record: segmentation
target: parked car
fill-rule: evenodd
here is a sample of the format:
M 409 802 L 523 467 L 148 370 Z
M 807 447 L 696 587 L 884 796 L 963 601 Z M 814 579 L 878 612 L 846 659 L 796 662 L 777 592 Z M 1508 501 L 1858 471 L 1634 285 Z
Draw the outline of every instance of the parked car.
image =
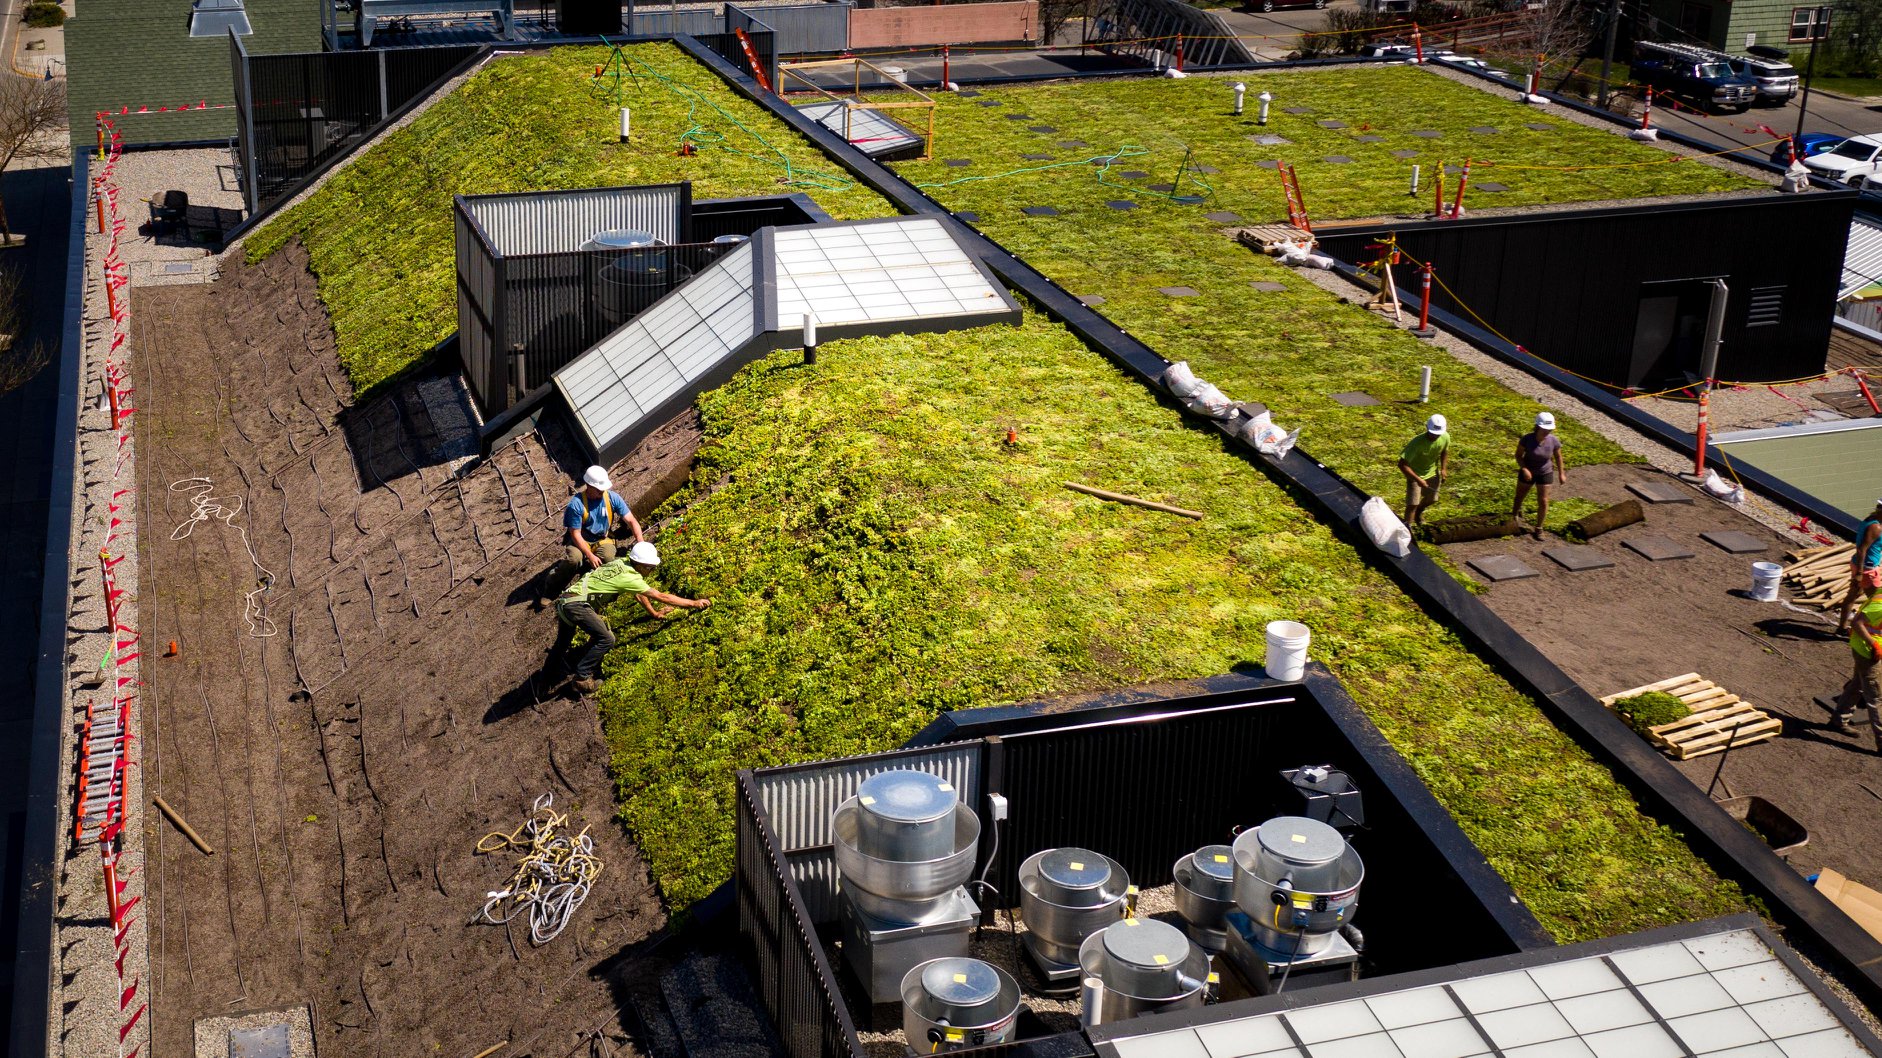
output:
M 1761 104 L 1783 106 L 1799 92 L 1800 80 L 1797 71 L 1787 61 L 1753 55 L 1749 56 L 1728 56 L 1727 63 L 1734 73 L 1753 81 L 1757 88 L 1756 101 Z
M 1280 8 L 1309 7 L 1316 9 L 1324 9 L 1328 4 L 1328 0 L 1245 0 L 1245 10 L 1258 10 L 1262 12 L 1271 12 Z
M 1637 42 L 1630 74 L 1635 81 L 1710 108 L 1743 112 L 1757 99 L 1757 82 L 1733 72 L 1724 54 L 1695 46 L 1656 42 Z
M 1866 178 L 1875 174 L 1882 168 L 1882 133 L 1851 137 L 1829 149 L 1805 159 L 1804 164 L 1814 174 L 1855 187 L 1862 184 Z
M 1390 59 L 1394 60 L 1416 58 L 1416 50 L 1413 45 L 1400 42 L 1371 42 L 1360 47 L 1358 55 L 1362 57 Z
M 1797 148 L 1799 160 L 1807 159 L 1831 149 L 1842 142 L 1844 137 L 1832 134 L 1813 132 L 1804 133 L 1797 137 Z M 1780 141 L 1774 148 L 1771 155 L 1771 162 L 1786 166 L 1790 160 L 1790 145 L 1788 141 Z
M 1431 60 L 1438 60 L 1455 65 L 1492 73 L 1498 73 L 1486 60 L 1472 56 L 1466 56 L 1447 51 L 1439 51 L 1428 54 L 1427 58 Z

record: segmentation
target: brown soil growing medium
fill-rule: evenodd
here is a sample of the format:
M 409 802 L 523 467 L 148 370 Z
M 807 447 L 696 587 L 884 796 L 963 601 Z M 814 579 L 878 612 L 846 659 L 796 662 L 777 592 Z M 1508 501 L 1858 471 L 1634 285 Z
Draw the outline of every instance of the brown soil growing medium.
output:
M 558 550 L 559 514 L 581 462 L 552 428 L 508 444 L 459 475 L 463 430 L 446 414 L 454 381 L 422 375 L 354 404 L 298 245 L 253 268 L 233 263 L 216 285 L 140 289 L 136 346 L 143 600 L 145 780 L 217 850 L 205 857 L 153 813 L 146 814 L 154 1056 L 186 1058 L 196 1018 L 309 1004 L 320 1053 L 352 1056 L 471 1055 L 507 1039 L 498 1055 L 566 1055 L 596 1030 L 621 1040 L 616 1001 L 640 943 L 665 922 L 640 856 L 614 817 L 607 753 L 592 704 L 556 692 L 539 670 L 555 632 L 553 614 L 533 609 L 537 575 Z M 515 829 L 543 793 L 592 836 L 605 869 L 564 935 L 536 949 L 522 918 L 506 928 L 469 922 L 512 872 L 513 858 L 474 854 L 485 833 Z M 617 489 L 646 511 L 683 482 L 699 439 L 691 414 L 665 427 L 616 470 Z M 212 503 L 222 509 L 192 523 L 192 510 Z
M 1643 504 L 1646 519 L 1578 545 L 1615 562 L 1611 568 L 1571 574 L 1541 553 L 1546 548 L 1577 548 L 1551 535 L 1539 542 L 1525 537 L 1445 546 L 1444 555 L 1475 579 L 1465 562 L 1484 555 L 1514 555 L 1541 575 L 1487 585 L 1484 601 L 1589 692 L 1599 697 L 1695 671 L 1784 722 L 1782 737 L 1732 750 L 1714 797 L 1757 795 L 1767 799 L 1809 828 L 1809 844 L 1788 857 L 1806 875 L 1828 866 L 1871 886 L 1882 887 L 1882 758 L 1866 728 L 1859 736 L 1839 733 L 1812 698 L 1836 692 L 1851 672 L 1851 654 L 1845 642 L 1829 635 L 1834 618 L 1749 599 L 1752 560 L 1779 561 L 1795 544 L 1663 473 L 1644 466 L 1575 467 L 1562 493 L 1609 504 L 1633 497 L 1628 482 L 1668 481 L 1694 498 L 1691 504 Z M 1695 554 L 1689 559 L 1649 562 L 1623 545 L 1650 536 L 1667 537 Z M 1700 533 L 1724 529 L 1742 531 L 1770 545 L 1764 553 L 1732 555 L 1702 539 Z M 1721 758 L 1713 754 L 1675 765 L 1703 789 L 1710 784 Z

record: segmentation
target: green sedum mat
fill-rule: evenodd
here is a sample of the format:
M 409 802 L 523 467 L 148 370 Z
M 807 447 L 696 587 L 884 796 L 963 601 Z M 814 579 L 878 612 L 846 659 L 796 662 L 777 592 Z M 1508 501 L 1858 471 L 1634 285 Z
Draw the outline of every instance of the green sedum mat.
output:
M 1324 659 L 1549 929 L 1570 941 L 1741 909 L 1742 899 L 1520 694 L 1247 462 L 1062 329 L 1031 315 L 1023 328 L 827 343 L 814 370 L 781 353 L 701 400 L 708 436 L 693 483 L 668 505 L 661 587 L 715 597 L 715 608 L 658 625 L 617 607 L 624 645 L 610 657 L 600 703 L 625 818 L 671 904 L 696 901 L 729 874 L 734 769 L 892 748 L 943 710 L 1222 671 L 1261 660 L 1264 623 L 1279 616 L 1306 620 Z M 261 258 L 295 236 L 307 244 L 348 372 L 363 393 L 416 363 L 454 327 L 450 194 L 693 180 L 699 198 L 804 190 L 839 218 L 890 214 L 887 202 L 838 178 L 828 160 L 668 45 L 637 45 L 628 54 L 665 74 L 628 88 L 637 139 L 616 145 L 614 101 L 594 95 L 588 76 L 606 49 L 568 48 L 501 59 L 250 238 L 248 254 Z M 1238 250 L 1185 209 L 1151 206 L 1128 217 L 1057 226 L 1024 252 L 1084 294 L 1117 283 L 1108 314 L 1239 395 L 1271 400 L 1317 456 L 1392 497 L 1398 436 L 1425 411 L 1388 405 L 1348 419 L 1318 406 L 1329 388 L 1367 388 L 1384 398 L 1420 347 Z M 1532 405 L 1441 357 L 1439 392 L 1490 426 L 1459 421 L 1458 506 L 1502 504 L 1501 457 Z M 1070 493 L 1069 479 L 1204 510 L 1201 524 Z M 1130 292 L 1131 276 L 1179 275 L 1215 299 L 1179 304 Z M 1259 307 L 1220 299 L 1246 268 L 1290 288 Z M 1572 425 L 1566 432 L 1577 462 L 1622 458 Z M 948 100 L 943 136 L 967 137 L 977 118 Z M 813 183 L 790 188 L 763 138 Z M 1111 104 L 1092 103 L 1122 126 L 1159 127 Z M 673 154 L 689 128 L 708 146 L 693 158 Z M 1087 88 L 1150 93 L 1192 86 L 1162 83 Z M 1040 186 L 1072 196 L 1060 174 Z

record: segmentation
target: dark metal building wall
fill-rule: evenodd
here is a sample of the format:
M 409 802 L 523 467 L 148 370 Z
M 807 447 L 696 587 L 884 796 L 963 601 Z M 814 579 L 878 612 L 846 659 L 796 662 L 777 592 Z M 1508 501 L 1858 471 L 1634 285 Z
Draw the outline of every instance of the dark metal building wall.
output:
M 1355 264 L 1378 256 L 1374 246 L 1391 234 L 1413 259 L 1430 262 L 1455 297 L 1434 286 L 1433 306 L 1468 316 L 1473 312 L 1506 337 L 1544 359 L 1612 385 L 1652 387 L 1667 377 L 1641 377 L 1632 369 L 1635 324 L 1644 284 L 1724 277 L 1731 290 L 1718 370 L 1720 379 L 1767 381 L 1811 375 L 1822 371 L 1854 196 L 1831 192 L 1686 204 L 1379 226 L 1323 233 L 1320 247 L 1337 259 Z M 1761 287 L 1779 292 L 1780 320 L 1773 326 L 1749 327 L 1753 292 Z M 1396 273 L 1403 289 L 1415 288 L 1409 265 Z M 1697 374 L 1698 362 L 1682 366 Z

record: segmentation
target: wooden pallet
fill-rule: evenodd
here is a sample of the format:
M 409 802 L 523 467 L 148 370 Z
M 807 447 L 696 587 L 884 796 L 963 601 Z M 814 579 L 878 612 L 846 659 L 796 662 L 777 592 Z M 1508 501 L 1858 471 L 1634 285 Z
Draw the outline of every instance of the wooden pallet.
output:
M 1616 701 L 1651 692 L 1667 693 L 1677 698 L 1692 711 L 1688 717 L 1648 729 L 1648 739 L 1674 759 L 1685 760 L 1751 744 L 1774 738 L 1782 733 L 1782 722 L 1695 672 L 1682 675 L 1602 697 L 1601 702 L 1611 708 Z

